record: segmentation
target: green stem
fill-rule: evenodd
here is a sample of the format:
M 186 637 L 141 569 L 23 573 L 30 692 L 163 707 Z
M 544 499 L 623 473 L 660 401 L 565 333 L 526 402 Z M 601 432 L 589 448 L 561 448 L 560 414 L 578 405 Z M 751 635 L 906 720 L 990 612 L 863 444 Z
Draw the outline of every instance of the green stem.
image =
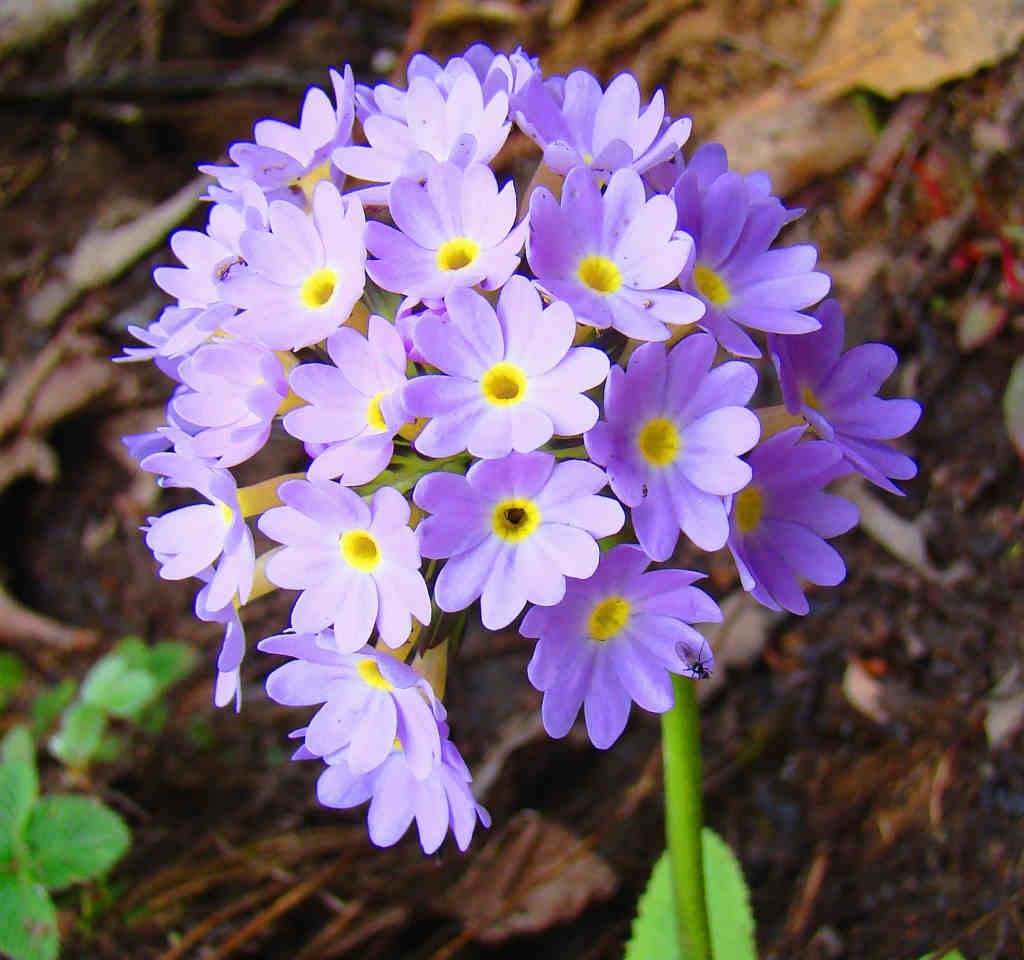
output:
M 675 706 L 662 716 L 662 724 L 667 843 L 670 856 L 680 949 L 680 953 L 690 960 L 711 960 L 712 954 L 704 884 L 702 849 L 702 781 L 699 720 L 694 681 L 674 675 Z

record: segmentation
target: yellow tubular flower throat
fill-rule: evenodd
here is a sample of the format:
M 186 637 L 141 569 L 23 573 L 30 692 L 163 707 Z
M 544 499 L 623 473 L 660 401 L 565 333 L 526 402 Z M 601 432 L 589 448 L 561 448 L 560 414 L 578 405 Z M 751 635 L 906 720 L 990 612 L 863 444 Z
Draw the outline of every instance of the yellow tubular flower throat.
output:
M 594 608 L 588 620 L 588 635 L 597 641 L 605 641 L 611 638 L 621 630 L 627 622 L 630 611 L 630 604 L 622 596 L 612 595 L 599 602 Z
M 736 494 L 733 510 L 737 527 L 741 534 L 747 534 L 757 527 L 762 517 L 764 506 L 763 498 L 758 488 L 751 484 Z
M 607 257 L 595 254 L 586 257 L 580 262 L 577 272 L 578 279 L 587 287 L 597 293 L 604 295 L 609 295 L 617 292 L 622 287 L 622 277 L 617 265 Z
M 340 539 L 340 549 L 343 557 L 350 566 L 361 572 L 368 573 L 376 569 L 381 561 L 381 554 L 376 541 L 368 531 L 363 529 L 354 529 L 345 532 Z
M 508 542 L 516 543 L 521 542 L 531 535 L 539 524 L 541 519 L 540 511 L 533 502 L 522 498 L 510 498 L 499 503 L 495 508 L 492 515 L 492 530 L 498 537 Z
M 333 296 L 338 281 L 337 272 L 329 268 L 322 268 L 315 271 L 306 278 L 302 285 L 300 292 L 300 298 L 303 305 L 309 309 L 320 309 L 327 305 Z
M 666 418 L 654 418 L 646 423 L 637 436 L 637 445 L 643 458 L 649 465 L 660 467 L 668 465 L 676 459 L 682 445 L 682 440 L 674 423 Z
M 480 383 L 481 392 L 489 403 L 496 406 L 509 406 L 517 404 L 524 398 L 527 386 L 526 374 L 516 365 L 502 361 L 492 366 L 484 375 Z
M 702 297 L 710 303 L 716 306 L 720 306 L 728 302 L 731 297 L 731 292 L 723 279 L 714 271 L 702 265 L 697 265 L 693 271 L 693 281 Z
M 444 271 L 451 271 L 463 268 L 473 263 L 480 252 L 479 245 L 467 237 L 457 237 L 444 243 L 438 250 L 436 257 L 439 268 Z
M 363 681 L 370 687 L 390 692 L 395 688 L 381 675 L 377 662 L 371 658 L 361 659 L 358 664 L 357 671 Z

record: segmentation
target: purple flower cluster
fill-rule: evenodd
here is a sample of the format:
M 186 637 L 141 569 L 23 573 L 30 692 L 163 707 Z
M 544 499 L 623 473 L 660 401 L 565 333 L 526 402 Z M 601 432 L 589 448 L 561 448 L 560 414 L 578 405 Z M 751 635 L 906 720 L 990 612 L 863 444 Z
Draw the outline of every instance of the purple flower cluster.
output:
M 374 844 L 394 844 L 415 820 L 424 851 L 436 850 L 450 831 L 462 850 L 486 815 L 451 737 L 430 650 L 457 641 L 474 606 L 486 630 L 514 629 L 537 641 L 527 676 L 543 697 L 543 725 L 553 737 L 565 736 L 582 708 L 592 743 L 606 749 L 621 735 L 633 704 L 657 713 L 673 706 L 671 674 L 701 679 L 713 668 L 713 652 L 693 625 L 722 619 L 690 570 L 646 568 L 672 560 L 681 534 L 703 551 L 730 548 L 744 589 L 769 608 L 807 613 L 803 584 L 836 585 L 846 571 L 828 540 L 857 523 L 853 505 L 823 490 L 834 477 L 854 470 L 887 490 L 916 472 L 912 461 L 888 442 L 911 430 L 921 411 L 915 401 L 875 396 L 897 359 L 880 343 L 842 351 L 842 314 L 831 299 L 809 313 L 831 287 L 811 245 L 779 246 L 778 234 L 802 212 L 784 207 L 764 174 L 738 175 L 715 143 L 682 153 L 692 122 L 667 115 L 661 90 L 646 104 L 632 75 L 618 75 L 605 87 L 585 70 L 551 78 L 522 50 L 501 55 L 478 43 L 442 65 L 421 53 L 411 58 L 405 87 L 356 85 L 350 68 L 330 72 L 333 98 L 315 87 L 306 94 L 297 127 L 268 118 L 228 151 L 229 164 L 201 168 L 213 177 L 206 230 L 178 230 L 169 241 L 180 265 L 158 267 L 153 279 L 173 300 L 119 360 L 152 360 L 175 382 L 163 427 L 124 441 L 163 486 L 191 488 L 204 500 L 150 519 L 144 531 L 163 578 L 200 580 L 195 615 L 225 628 L 214 693 L 215 704 L 241 703 L 246 606 L 274 589 L 295 592 L 287 630 L 258 643 L 259 650 L 290 658 L 267 678 L 267 695 L 288 707 L 316 707 L 295 757 L 321 761 L 317 798 L 326 806 L 347 809 L 368 802 L 368 830 Z M 514 125 L 537 144 L 550 174 L 526 196 L 492 166 Z M 766 438 L 751 403 L 758 387 L 761 334 L 789 412 L 806 424 Z M 275 460 L 303 469 L 239 487 L 234 469 L 257 475 Z M 255 530 L 272 545 L 257 558 Z

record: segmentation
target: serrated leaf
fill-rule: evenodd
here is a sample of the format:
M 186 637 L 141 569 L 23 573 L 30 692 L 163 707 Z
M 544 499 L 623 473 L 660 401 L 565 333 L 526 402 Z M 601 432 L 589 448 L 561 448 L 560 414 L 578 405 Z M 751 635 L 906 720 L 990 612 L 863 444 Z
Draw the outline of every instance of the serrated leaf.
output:
M 185 644 L 174 641 L 165 641 L 156 644 L 148 650 L 148 658 L 147 669 L 156 681 L 158 692 L 162 692 L 187 675 L 192 670 L 197 658 L 194 650 Z
M 0 874 L 0 952 L 16 960 L 55 960 L 58 954 L 59 942 L 59 932 L 55 908 L 44 888 L 23 874 Z
M 24 682 L 25 670 L 22 661 L 13 653 L 5 651 L 0 653 L 0 709 L 4 708 Z
M 81 698 L 83 702 L 102 708 L 111 715 L 123 718 L 134 718 L 157 694 L 157 682 L 147 669 L 130 666 L 127 660 L 119 655 L 110 655 L 100 660 L 90 671 L 83 684 Z
M 77 688 L 77 682 L 72 678 L 66 678 L 53 688 L 38 696 L 33 702 L 30 709 L 32 720 L 32 734 L 39 739 L 43 736 L 69 704 L 73 701 Z
M 92 798 L 72 795 L 45 796 L 32 811 L 25 829 L 25 836 L 32 873 L 48 888 L 57 889 L 88 879 L 105 871 L 125 853 L 130 844 L 130 833 L 122 818 L 115 812 Z
M 61 728 L 48 742 L 49 749 L 59 760 L 72 767 L 86 766 L 98 749 L 108 721 L 103 709 L 95 705 L 78 702 L 74 704 L 64 712 Z
M 756 960 L 757 956 L 754 934 L 754 921 L 749 902 L 749 893 L 739 863 L 724 840 L 707 827 L 702 832 L 705 888 L 709 918 L 713 955 L 728 960 Z M 646 888 L 640 898 L 630 940 L 626 947 L 625 960 L 688 960 L 688 955 L 678 942 L 669 855 L 666 850 L 655 864 Z
M 735 960 L 758 960 L 754 934 L 754 919 L 750 904 L 749 892 L 739 862 L 726 842 L 717 833 L 705 827 L 702 832 L 705 886 L 711 931 L 713 956 Z

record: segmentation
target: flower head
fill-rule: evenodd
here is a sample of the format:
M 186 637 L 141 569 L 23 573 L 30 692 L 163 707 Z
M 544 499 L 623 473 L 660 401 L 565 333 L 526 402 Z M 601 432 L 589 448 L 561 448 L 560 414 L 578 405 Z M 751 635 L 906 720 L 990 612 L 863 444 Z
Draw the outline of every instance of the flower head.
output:
M 722 621 L 721 611 L 706 593 L 691 585 L 702 575 L 686 570 L 662 570 L 644 573 L 651 560 L 639 547 L 622 544 L 604 554 L 594 575 L 586 580 L 569 579 L 564 599 L 555 606 L 530 608 L 519 629 L 522 635 L 539 639 L 527 670 L 532 685 L 544 692 L 542 716 L 546 731 L 554 738 L 565 736 L 583 705 L 589 737 L 601 750 L 613 745 L 625 728 L 632 702 L 657 714 L 670 709 L 674 701 L 670 672 L 694 677 L 694 666 L 707 642 L 689 623 Z
M 784 399 L 789 413 L 801 413 L 818 435 L 838 447 L 852 468 L 883 489 L 902 496 L 902 492 L 889 478 L 908 479 L 916 475 L 917 469 L 913 460 L 882 441 L 901 436 L 913 428 L 921 414 L 921 406 L 911 398 L 883 399 L 874 395 L 896 367 L 898 356 L 889 346 L 877 343 L 862 344 L 842 353 L 844 326 L 842 310 L 835 298 L 822 303 L 815 316 L 822 323 L 819 331 L 797 337 L 770 335 L 768 344 L 781 381 Z
M 438 472 L 423 477 L 414 488 L 414 503 L 431 514 L 417 526 L 423 556 L 448 559 L 435 584 L 435 600 L 441 609 L 454 613 L 480 598 L 483 624 L 489 629 L 500 629 L 512 622 L 527 602 L 550 606 L 563 599 L 566 576 L 588 578 L 598 566 L 599 550 L 595 540 L 619 531 L 625 516 L 618 502 L 595 494 L 606 484 L 605 473 L 590 463 L 572 459 L 556 465 L 553 456 L 537 452 L 525 454 L 513 453 L 503 459 L 478 461 L 465 476 Z
M 598 407 L 582 392 L 599 384 L 608 373 L 608 359 L 602 351 L 586 347 L 570 348 L 577 327 L 571 309 L 559 301 L 543 309 L 538 293 L 525 277 L 512 277 L 501 291 L 496 310 L 481 296 L 471 291 L 456 290 L 446 298 L 447 316 L 426 315 L 417 323 L 415 339 L 421 357 L 446 375 L 414 378 L 405 388 L 404 401 L 410 414 L 433 418 L 415 440 L 416 449 L 427 456 L 442 457 L 467 449 L 476 457 L 499 458 L 513 451 L 530 452 L 549 440 L 553 434 L 573 435 L 582 433 L 597 421 Z
M 692 248 L 690 237 L 676 232 L 676 216 L 668 196 L 655 196 L 647 200 L 643 184 L 638 174 L 628 169 L 616 171 L 603 195 L 594 174 L 587 167 L 575 167 L 564 181 L 560 205 L 545 187 L 536 187 L 531 195 L 527 257 L 540 285 L 553 296 L 570 304 L 579 322 L 602 329 L 611 326 L 630 337 L 645 340 L 665 340 L 671 334 L 668 325 L 690 324 L 702 317 L 703 305 L 690 294 L 663 288 L 674 280 L 685 264 Z
M 850 530 L 859 520 L 856 506 L 844 498 L 821 491 L 825 484 L 835 477 L 842 454 L 838 448 L 821 440 L 798 442 L 806 428 L 796 426 L 765 440 L 748 457 L 754 475 L 749 485 L 731 498 L 730 534 L 728 544 L 739 571 L 743 587 L 767 608 L 805 615 L 810 607 L 797 578 L 802 578 L 814 584 L 833 586 L 845 579 L 846 569 L 840 554 L 824 540 Z
M 717 550 L 726 543 L 729 522 L 722 497 L 740 490 L 750 479 L 750 468 L 738 457 L 756 444 L 760 430 L 757 416 L 746 407 L 758 382 L 752 366 L 735 360 L 710 369 L 717 345 L 709 335 L 698 333 L 687 336 L 667 354 L 662 343 L 643 344 L 632 353 L 627 370 L 613 366 L 605 393 L 605 419 L 584 436 L 589 455 L 607 468 L 611 487 L 622 502 L 632 508 L 633 524 L 640 544 L 653 560 L 669 559 L 681 530 L 703 550 Z
M 258 525 L 262 532 L 285 546 L 267 560 L 266 576 L 275 586 L 302 591 L 292 610 L 291 624 L 298 633 L 316 633 L 331 625 L 340 651 L 349 653 L 364 646 L 375 626 L 383 642 L 394 649 L 408 640 L 414 615 L 423 625 L 430 621 L 430 600 L 419 568 L 421 563 L 415 535 L 409 527 L 410 510 L 408 502 L 395 490 L 384 486 L 373 495 L 369 505 L 349 489 L 331 481 L 288 480 L 279 487 L 278 494 L 284 506 L 271 508 L 261 516 Z

